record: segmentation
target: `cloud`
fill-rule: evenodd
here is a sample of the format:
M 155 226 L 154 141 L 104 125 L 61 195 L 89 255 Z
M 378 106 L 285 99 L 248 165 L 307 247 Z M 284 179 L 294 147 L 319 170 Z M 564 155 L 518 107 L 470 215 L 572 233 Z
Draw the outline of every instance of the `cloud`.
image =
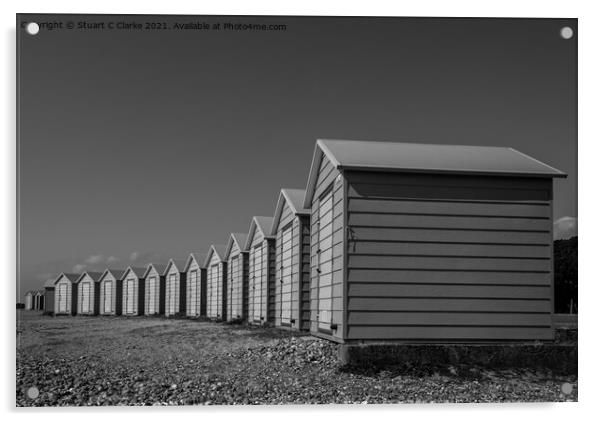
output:
M 117 262 L 119 259 L 118 260 L 115 256 L 111 256 L 109 257 L 108 257 L 106 261 L 110 264 L 113 263 Z
M 130 259 L 135 265 L 142 266 L 146 265 L 150 263 L 163 263 L 166 259 L 163 258 L 163 256 L 155 252 L 140 252 L 136 251 L 130 254 Z
M 103 262 L 105 259 L 106 258 L 102 255 L 90 255 L 85 261 L 85 263 L 90 264 L 97 264 Z
M 77 264 L 72 268 L 72 272 L 77 273 L 83 272 L 86 267 L 86 265 L 84 264 Z
M 554 239 L 568 239 L 574 236 L 577 236 L 578 231 L 577 226 L 578 226 L 576 217 L 565 216 L 558 219 L 554 222 Z

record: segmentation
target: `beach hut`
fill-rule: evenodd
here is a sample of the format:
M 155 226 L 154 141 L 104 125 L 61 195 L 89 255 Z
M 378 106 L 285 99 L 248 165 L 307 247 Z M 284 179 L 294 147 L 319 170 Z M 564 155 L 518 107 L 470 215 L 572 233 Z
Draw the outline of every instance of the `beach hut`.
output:
M 162 264 L 150 263 L 147 267 L 143 276 L 145 286 L 145 293 L 144 315 L 161 315 L 165 313 L 165 278 L 164 274 L 168 264 Z
M 194 318 L 199 317 L 206 314 L 206 269 L 198 262 L 202 262 L 199 253 L 191 253 L 186 261 L 184 269 L 186 280 L 186 316 Z
M 102 275 L 102 272 L 90 272 L 86 271 L 79 276 L 75 283 L 77 286 L 77 299 L 76 314 L 83 315 L 94 315 L 98 314 L 99 306 L 99 280 Z
M 144 291 L 144 277 L 146 270 L 145 268 L 133 267 L 129 266 L 126 270 L 123 276 L 121 292 L 122 298 L 122 315 L 127 316 L 133 316 L 144 315 L 144 300 L 145 296 Z
M 121 269 L 106 269 L 99 279 L 99 315 L 122 315 L 122 283 L 125 270 Z
M 207 271 L 207 289 L 206 293 L 207 299 L 207 317 L 220 320 L 225 319 L 227 304 L 227 296 L 223 293 L 226 289 L 227 275 L 227 263 L 225 260 L 225 246 L 221 245 L 211 245 L 206 257 L 204 264 Z
M 248 249 L 243 248 L 245 247 L 247 233 L 232 233 L 229 238 L 225 252 L 225 259 L 227 263 L 226 302 L 226 321 L 246 319 L 248 308 Z
M 44 290 L 35 290 L 33 296 L 33 309 L 38 311 L 44 309 Z
M 311 333 L 338 342 L 400 341 L 405 342 L 449 342 L 539 340 L 553 340 L 551 317 L 553 309 L 552 178 L 567 175 L 512 148 L 332 140 L 317 140 L 303 206 L 311 209 Z
M 255 216 L 252 220 L 245 245 L 245 249 L 249 250 L 248 322 L 252 324 L 260 324 L 273 323 L 275 314 L 275 288 L 274 284 L 275 276 L 275 239 L 270 233 L 273 217 L 267 217 Z
M 25 310 L 32 310 L 33 308 L 33 299 L 34 291 L 28 291 L 25 295 Z
M 43 313 L 45 314 L 54 315 L 54 302 L 55 292 L 54 279 L 48 279 L 44 284 L 44 300 Z
M 54 283 L 55 289 L 55 294 L 54 315 L 70 315 L 74 314 L 77 307 L 77 286 L 75 283 L 80 275 L 72 273 L 61 273 L 56 279 Z
M 310 210 L 302 206 L 306 190 L 300 189 L 282 189 L 279 196 L 273 221 L 269 234 L 275 237 L 275 263 L 276 267 L 275 290 L 275 326 L 295 330 L 309 330 L 310 314 L 309 279 Z
M 183 270 L 186 265 L 186 261 L 178 259 L 170 259 L 164 274 L 166 284 L 165 299 L 165 316 L 172 316 L 186 313 L 186 272 Z

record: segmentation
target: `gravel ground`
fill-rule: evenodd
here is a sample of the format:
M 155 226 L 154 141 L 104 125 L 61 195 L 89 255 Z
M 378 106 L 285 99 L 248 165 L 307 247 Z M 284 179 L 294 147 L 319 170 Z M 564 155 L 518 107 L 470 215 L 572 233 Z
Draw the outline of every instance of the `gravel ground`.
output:
M 571 401 L 577 400 L 577 379 L 541 371 L 515 370 L 496 371 L 469 369 L 465 367 L 397 367 L 374 369 L 344 370 L 337 363 L 335 344 L 309 336 L 303 336 L 284 331 L 186 320 L 169 320 L 158 318 L 87 317 L 47 317 L 35 312 L 19 312 L 17 335 L 17 370 L 16 397 L 18 406 L 143 405 L 246 404 L 363 403 L 462 402 Z

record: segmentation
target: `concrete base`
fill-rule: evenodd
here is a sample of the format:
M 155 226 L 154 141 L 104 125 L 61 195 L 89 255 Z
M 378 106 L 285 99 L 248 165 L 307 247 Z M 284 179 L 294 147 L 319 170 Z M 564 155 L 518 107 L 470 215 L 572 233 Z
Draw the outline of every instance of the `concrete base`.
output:
M 397 366 L 402 365 L 411 367 L 460 366 L 479 367 L 497 369 L 516 368 L 549 369 L 558 374 L 577 374 L 577 344 L 402 344 L 382 343 L 380 344 L 347 344 L 339 345 L 339 361 L 343 366 L 351 367 Z
M 559 328 L 555 330 L 555 343 L 577 343 L 578 339 L 578 330 L 576 329 L 563 328 Z

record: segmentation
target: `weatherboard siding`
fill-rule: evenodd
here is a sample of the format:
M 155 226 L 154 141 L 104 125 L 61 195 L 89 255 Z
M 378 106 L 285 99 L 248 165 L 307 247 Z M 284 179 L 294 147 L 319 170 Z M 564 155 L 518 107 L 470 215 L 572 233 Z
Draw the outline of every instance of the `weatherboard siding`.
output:
M 248 317 L 248 322 L 255 324 L 262 323 L 263 298 L 262 293 L 262 276 L 264 269 L 262 262 L 263 248 L 263 243 L 259 241 L 259 244 L 252 244 L 250 248 L 249 257 L 249 294 Z
M 267 322 L 274 323 L 276 313 L 275 306 L 275 283 L 276 261 L 275 257 L 276 249 L 275 239 L 266 239 L 265 243 L 267 247 L 267 265 L 268 271 L 266 275 L 267 276 L 268 316 Z
M 142 291 L 141 290 L 141 282 L 135 272 L 130 270 L 125 274 L 122 285 L 122 314 L 125 316 L 136 316 L 144 313 L 140 304 Z
M 301 301 L 300 316 L 302 321 L 301 330 L 309 330 L 310 328 L 311 315 L 310 284 L 310 263 L 311 229 L 309 216 L 302 216 L 300 220 L 301 241 L 300 246 L 300 263 L 301 285 Z
M 55 283 L 55 314 L 66 315 L 71 315 L 72 311 L 74 302 L 74 300 L 76 304 L 76 300 L 73 299 L 74 286 L 72 282 L 67 278 L 63 276 Z
M 164 300 L 165 278 L 152 266 L 144 280 L 145 286 L 145 298 L 144 315 L 158 315 L 163 313 L 163 308 L 162 301 Z
M 121 314 L 117 305 L 118 293 L 117 281 L 114 276 L 107 272 L 101 279 L 99 283 L 99 315 L 116 315 Z
M 295 215 L 286 201 L 278 224 L 275 246 L 275 263 L 276 267 L 275 276 L 275 325 L 296 330 L 307 330 L 309 325 L 309 217 Z
M 549 340 L 554 336 L 551 325 L 552 283 L 551 210 L 552 188 L 551 179 L 505 177 L 418 175 L 349 171 L 345 173 L 348 186 L 348 196 L 346 200 L 347 236 L 346 340 L 418 340 L 467 341 L 523 340 Z
M 207 317 L 218 319 L 223 319 L 225 315 L 224 285 L 225 265 L 220 258 L 215 252 L 213 252 L 207 268 Z
M 227 320 L 245 319 L 246 301 L 246 290 L 248 279 L 248 266 L 247 253 L 242 253 L 236 241 L 233 241 L 228 260 L 227 304 L 227 309 L 226 316 Z
M 251 323 L 258 324 L 266 323 L 268 315 L 267 304 L 267 245 L 264 241 L 264 236 L 260 229 L 256 226 L 251 244 L 250 253 L 253 253 L 250 270 L 250 293 L 253 299 L 250 299 L 250 315 L 249 320 Z
M 343 183 L 342 178 L 336 179 L 340 172 L 322 155 L 320 167 L 312 200 L 310 235 L 310 330 L 314 334 L 331 338 L 339 341 L 343 340 L 344 329 L 343 306 L 343 283 L 344 279 L 343 262 L 343 203 Z M 330 195 L 330 204 L 326 204 L 325 198 Z
M 299 267 L 298 257 L 299 231 L 299 225 L 296 217 L 288 205 L 285 201 L 277 228 L 275 246 L 275 263 L 276 267 L 275 278 L 275 326 L 289 328 L 298 330 L 300 321 L 298 316 L 299 310 L 299 283 L 298 279 Z
M 202 316 L 202 297 L 203 293 L 202 288 L 202 272 L 197 260 L 193 258 L 186 272 L 186 293 L 185 297 L 186 301 L 186 315 L 193 318 Z
M 181 275 L 176 265 L 170 263 L 165 278 L 166 287 L 165 290 L 165 316 L 173 316 L 180 313 L 182 311 L 181 298 L 182 294 L 185 294 L 181 287 Z
M 96 298 L 95 289 L 96 282 L 87 274 L 85 276 L 78 284 L 77 314 L 86 315 L 92 315 L 96 314 L 96 309 L 95 302 Z
M 265 238 L 258 227 L 254 233 L 249 252 L 249 322 L 256 324 L 273 323 L 275 318 L 275 269 L 276 265 L 275 256 L 275 240 L 270 238 Z

